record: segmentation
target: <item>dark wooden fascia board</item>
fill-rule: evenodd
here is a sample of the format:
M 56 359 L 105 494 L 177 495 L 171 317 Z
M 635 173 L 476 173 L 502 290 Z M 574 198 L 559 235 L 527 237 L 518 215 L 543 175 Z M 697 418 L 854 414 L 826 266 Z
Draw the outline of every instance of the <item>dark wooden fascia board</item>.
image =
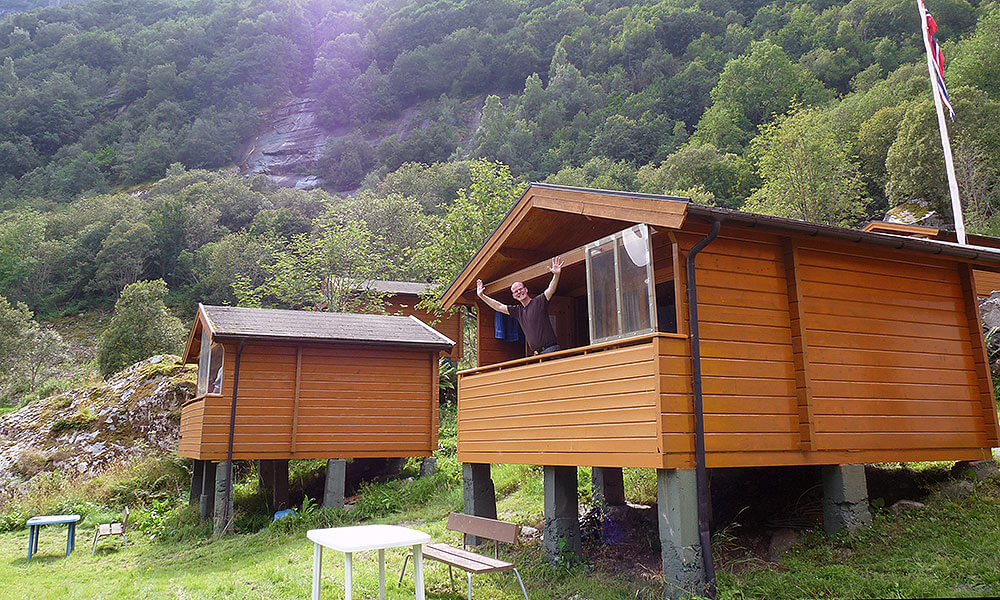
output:
M 212 331 L 210 323 L 205 314 L 203 305 L 199 303 L 198 308 L 185 349 L 182 361 L 182 365 L 193 361 L 193 353 L 196 336 L 200 337 L 202 327 L 208 326 L 211 333 Z M 200 339 L 199 341 L 199 353 L 200 351 Z
M 448 310 L 471 285 L 484 264 L 496 251 L 514 228 L 524 217 L 531 205 L 532 188 L 530 186 L 515 204 L 462 271 L 442 295 L 441 304 L 444 309 Z
M 679 229 L 683 223 L 688 203 L 680 201 L 659 200 L 647 198 L 577 191 L 543 189 L 534 194 L 532 204 L 536 208 L 581 215 L 588 217 L 621 221 L 625 223 L 640 223 L 674 229 Z

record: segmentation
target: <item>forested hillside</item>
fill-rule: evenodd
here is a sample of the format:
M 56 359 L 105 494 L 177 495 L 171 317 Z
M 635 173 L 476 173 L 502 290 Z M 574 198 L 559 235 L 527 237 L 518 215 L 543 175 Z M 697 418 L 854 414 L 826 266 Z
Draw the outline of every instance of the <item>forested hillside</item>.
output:
M 110 306 L 126 283 L 162 277 L 170 288 L 169 304 L 186 313 L 195 301 L 337 308 L 347 300 L 328 281 L 372 277 L 449 281 L 529 180 L 689 196 L 695 201 L 849 226 L 879 217 L 891 206 L 921 199 L 945 216 L 947 192 L 916 8 L 912 0 L 791 1 L 729 0 L 602 1 L 598 0 L 379 0 L 79 0 L 6 15 L 0 25 L 0 295 L 39 314 L 58 314 L 94 305 Z M 949 126 L 970 230 L 1000 233 L 1000 127 L 1000 5 L 996 1 L 930 0 L 946 59 L 946 78 L 958 118 Z M 279 189 L 264 177 L 242 178 L 233 170 L 268 111 L 285 98 L 315 97 L 320 120 L 332 133 L 319 160 L 299 167 L 326 180 L 328 190 Z M 403 114 L 418 115 L 414 129 L 398 130 Z M 21 0 L 25 8 L 49 2 Z

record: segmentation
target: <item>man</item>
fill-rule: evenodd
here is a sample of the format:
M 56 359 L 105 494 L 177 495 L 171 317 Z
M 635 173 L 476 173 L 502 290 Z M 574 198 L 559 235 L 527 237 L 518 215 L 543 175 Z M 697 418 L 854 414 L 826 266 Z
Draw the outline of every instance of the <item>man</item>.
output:
M 544 354 L 560 350 L 555 333 L 551 325 L 548 314 L 548 302 L 555 293 L 563 264 L 562 258 L 555 257 L 548 268 L 552 274 L 552 278 L 548 286 L 541 295 L 531 298 L 525 285 L 519 281 L 512 284 L 510 290 L 517 304 L 506 305 L 484 294 L 484 285 L 481 279 L 477 280 L 477 296 L 496 311 L 510 316 L 518 322 L 534 355 Z

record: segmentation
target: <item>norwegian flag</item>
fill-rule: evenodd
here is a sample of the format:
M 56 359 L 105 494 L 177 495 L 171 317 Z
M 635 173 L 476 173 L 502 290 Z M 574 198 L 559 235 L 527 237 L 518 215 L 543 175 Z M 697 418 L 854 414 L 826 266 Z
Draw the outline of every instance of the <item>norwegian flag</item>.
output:
M 930 42 L 929 49 L 934 69 L 935 86 L 944 105 L 948 109 L 951 120 L 954 121 L 955 117 L 954 111 L 950 103 L 943 76 L 944 58 L 936 39 L 935 35 L 938 27 L 932 15 L 924 8 L 926 32 Z

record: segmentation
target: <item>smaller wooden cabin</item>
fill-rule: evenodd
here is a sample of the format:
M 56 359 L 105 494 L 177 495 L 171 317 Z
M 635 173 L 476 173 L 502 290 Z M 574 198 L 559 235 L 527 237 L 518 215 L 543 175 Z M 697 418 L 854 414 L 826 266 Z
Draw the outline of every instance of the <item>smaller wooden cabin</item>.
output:
M 197 395 L 182 406 L 178 455 L 202 461 L 320 458 L 379 458 L 429 456 L 437 447 L 438 415 L 438 354 L 451 351 L 454 342 L 413 316 L 394 316 L 244 308 L 199 305 L 183 360 L 199 365 Z M 229 457 L 230 434 L 234 446 Z M 235 413 L 235 428 L 229 427 Z
M 461 360 L 464 350 L 464 310 L 456 310 L 441 317 L 416 306 L 421 300 L 421 296 L 433 290 L 432 284 L 418 282 L 383 280 L 372 280 L 364 284 L 365 289 L 382 294 L 386 312 L 392 314 L 416 317 L 425 323 L 430 324 L 437 331 L 455 342 L 453 349 L 447 356 L 456 363 Z

